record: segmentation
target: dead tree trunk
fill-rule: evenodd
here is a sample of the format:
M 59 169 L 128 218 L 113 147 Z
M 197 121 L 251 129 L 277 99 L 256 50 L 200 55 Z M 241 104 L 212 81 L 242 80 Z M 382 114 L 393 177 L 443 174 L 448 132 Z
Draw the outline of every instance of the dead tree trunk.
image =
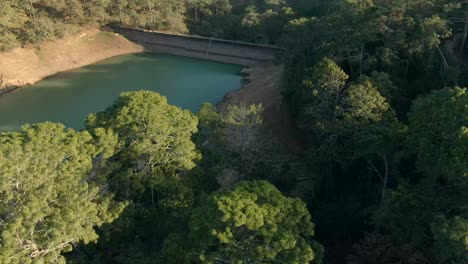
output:
M 464 31 L 460 48 L 460 61 L 463 61 L 464 49 L 466 42 L 466 40 L 468 36 L 468 20 L 467 18 L 464 22 Z
M 2 72 L 0 75 L 0 89 L 3 89 L 6 85 L 6 81 Z

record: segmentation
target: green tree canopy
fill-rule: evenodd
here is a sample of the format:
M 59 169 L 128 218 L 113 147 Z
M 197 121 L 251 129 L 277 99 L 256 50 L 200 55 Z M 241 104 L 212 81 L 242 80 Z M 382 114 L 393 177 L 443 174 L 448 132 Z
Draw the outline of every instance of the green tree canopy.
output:
M 433 223 L 431 228 L 435 241 L 435 251 L 437 256 L 443 261 L 449 260 L 453 263 L 463 263 L 468 261 L 468 219 L 460 216 L 455 216 L 449 220 L 444 216 L 438 216 Z
M 324 133 L 330 133 L 331 130 L 335 130 L 338 125 L 339 119 L 343 111 L 342 106 L 343 95 L 342 92 L 349 77 L 332 59 L 324 58 L 310 69 L 303 82 L 303 98 L 305 107 L 304 120 L 306 126 Z
M 167 103 L 167 98 L 156 93 L 148 91 L 138 91 L 122 93 L 113 105 L 103 112 L 92 114 L 88 117 L 86 125 L 88 129 L 103 128 L 111 129 L 117 133 L 121 144 L 118 155 L 151 170 L 165 169 L 170 171 L 189 170 L 195 166 L 194 160 L 199 156 L 190 137 L 197 131 L 197 119 L 190 111 L 181 109 Z
M 311 221 L 311 217 L 304 203 L 300 199 L 284 197 L 273 185 L 265 181 L 254 181 L 250 182 L 241 182 L 230 189 L 214 193 L 193 213 L 190 236 L 197 247 L 193 249 L 198 256 L 200 261 L 204 263 L 217 263 L 221 262 L 236 263 L 311 263 L 309 262 L 320 263 L 322 251 L 321 246 L 312 239 L 314 234 L 314 225 Z
M 192 193 L 183 182 L 181 174 L 195 167 L 195 161 L 200 158 L 191 137 L 197 130 L 197 119 L 190 111 L 181 109 L 167 103 L 167 98 L 156 93 L 148 91 L 123 92 L 113 105 L 103 112 L 92 114 L 87 118 L 86 127 L 92 132 L 98 130 L 109 130 L 115 132 L 118 136 L 118 146 L 116 152 L 111 159 L 111 165 L 106 166 L 112 170 L 110 178 L 110 184 L 115 192 L 122 199 L 132 199 L 137 198 L 138 202 L 142 202 L 138 197 L 151 188 L 151 203 L 155 202 L 154 190 L 158 191 L 159 203 L 171 207 L 186 207 L 191 204 Z
M 465 88 L 447 88 L 438 91 L 434 91 L 427 95 L 416 100 L 409 115 L 409 137 L 408 139 L 410 148 L 417 156 L 417 165 L 418 169 L 434 179 L 439 178 L 443 178 L 459 184 L 463 182 L 467 185 L 468 179 L 468 117 L 467 113 L 468 109 L 468 94 Z
M 24 10 L 19 2 L 10 0 L 5 0 L 0 2 L 0 51 L 3 51 L 12 48 L 16 47 L 19 43 L 18 35 L 16 30 L 23 28 L 24 24 L 27 20 L 27 16 Z
M 113 221 L 123 210 L 124 204 L 114 203 L 112 197 L 100 183 L 102 182 L 92 170 L 97 157 L 100 153 L 92 136 L 86 132 L 76 132 L 70 129 L 66 130 L 62 124 L 43 123 L 35 125 L 27 125 L 19 132 L 4 133 L 0 135 L 0 227 L 0 262 L 7 264 L 42 263 L 65 263 L 61 253 L 71 251 L 74 244 L 81 242 L 88 243 L 98 239 L 94 228 Z
M 197 128 L 198 120 L 190 111 L 168 104 L 166 97 L 150 91 L 123 92 L 117 99 L 114 104 L 102 112 L 90 115 L 86 122 L 86 127 L 99 141 L 99 147 L 109 153 L 108 157 L 99 168 L 99 174 L 108 175 L 107 182 L 111 191 L 116 194 L 116 199 L 130 201 L 130 205 L 112 225 L 107 225 L 99 230 L 100 238 L 96 247 L 81 247 L 81 254 L 76 254 L 83 259 L 71 258 L 78 263 L 149 263 L 158 262 L 160 251 L 167 236 L 184 229 L 190 215 L 191 206 L 194 201 L 194 194 L 192 190 L 192 182 L 198 182 L 197 173 L 191 172 L 200 156 L 192 140 Z M 107 134 L 114 137 L 105 137 Z
M 388 103 L 371 81 L 364 81 L 360 83 L 353 83 L 347 88 L 346 95 L 344 99 L 343 115 L 345 122 L 349 125 L 362 125 L 382 122 L 395 119 L 393 111 Z

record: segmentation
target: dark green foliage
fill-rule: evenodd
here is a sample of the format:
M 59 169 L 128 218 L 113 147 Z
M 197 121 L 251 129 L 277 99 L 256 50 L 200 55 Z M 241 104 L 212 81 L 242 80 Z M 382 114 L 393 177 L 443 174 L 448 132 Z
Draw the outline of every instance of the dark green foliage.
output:
M 284 29 L 280 43 L 287 48 L 285 59 L 287 74 L 284 94 L 297 118 L 297 122 L 307 143 L 307 161 L 311 176 L 304 182 L 297 183 L 297 187 L 313 206 L 317 221 L 319 239 L 337 255 L 325 257 L 333 263 L 344 263 L 343 248 L 350 249 L 350 242 L 357 244 L 364 230 L 378 234 L 368 241 L 364 240 L 355 250 L 360 257 L 353 258 L 353 263 L 425 263 L 416 256 L 425 255 L 426 262 L 455 263 L 466 260 L 442 248 L 439 239 L 449 243 L 435 226 L 444 226 L 446 234 L 452 225 L 451 220 L 455 217 L 466 217 L 467 183 L 466 118 L 467 114 L 465 89 L 458 88 L 430 91 L 464 83 L 460 69 L 466 69 L 466 62 L 459 55 L 466 43 L 465 33 L 467 2 L 463 1 L 430 0 L 410 1 L 352 0 L 348 1 L 311 1 L 309 5 L 324 8 L 316 11 L 295 11 L 305 16 L 290 20 Z M 402 254 L 394 258 L 379 254 L 379 246 L 372 243 Z M 435 215 L 443 215 L 447 220 L 443 223 L 436 221 Z M 413 100 L 425 94 L 431 94 L 415 102 L 409 114 Z M 453 232 L 454 242 L 460 238 Z M 467 250 L 458 252 L 467 256 Z M 338 241 L 348 245 L 336 245 Z
M 432 225 L 431 230 L 434 236 L 435 242 L 435 251 L 438 257 L 443 261 L 450 260 L 462 263 L 468 261 L 468 219 L 459 216 L 455 216 L 451 219 L 448 219 L 443 216 L 437 217 Z
M 117 24 L 136 27 L 177 32 L 187 32 L 187 27 L 184 21 L 185 6 L 186 0 L 169 1 L 157 0 L 94 0 L 90 1 L 70 0 L 29 0 L 25 1 L 3 0 L 0 4 L 0 51 L 8 50 L 23 44 L 34 44 L 62 37 L 75 33 L 81 28 L 89 26 L 99 26 L 109 24 Z
M 275 1 L 263 1 L 249 0 L 245 1 L 227 0 L 195 0 L 188 2 L 188 6 L 187 17 L 190 22 L 189 25 L 192 32 L 208 36 L 212 36 L 233 39 L 239 39 L 254 42 L 269 43 L 273 43 L 279 40 L 282 34 L 282 27 L 287 24 L 288 20 L 295 16 L 294 12 L 289 3 L 283 0 Z
M 468 117 L 467 113 L 468 109 L 468 94 L 465 89 L 460 88 L 446 89 L 432 92 L 430 95 L 415 100 L 413 107 L 409 115 L 409 148 L 417 154 L 417 164 L 418 169 L 434 179 L 441 178 L 451 181 L 457 184 L 464 183 L 468 183 Z
M 390 264 L 398 263 L 405 264 L 428 264 L 430 263 L 422 253 L 407 245 L 402 245 L 398 246 L 393 244 L 391 240 L 379 234 L 373 233 L 366 234 L 364 240 L 359 244 L 353 245 L 353 253 L 348 258 L 348 264 L 360 264 L 369 263 Z
M 25 127 L 24 131 L 0 136 L 1 195 L 4 202 L 0 208 L 0 263 L 63 263 L 62 253 L 70 251 L 73 244 L 80 243 L 66 258 L 72 263 L 306 263 L 345 263 L 460 264 L 468 261 L 467 226 L 468 177 L 467 100 L 466 85 L 467 68 L 468 4 L 466 0 L 333 0 L 181 0 L 173 1 L 151 0 L 32 0 L 24 1 L 2 0 L 0 4 L 0 50 L 62 37 L 86 26 L 111 24 L 181 32 L 263 43 L 272 43 L 285 47 L 285 54 L 277 60 L 285 64 L 284 98 L 291 109 L 304 144 L 300 153 L 288 153 L 272 135 L 262 117 L 262 105 L 233 105 L 220 114 L 212 104 L 203 104 L 197 116 L 168 104 L 165 98 L 149 92 L 123 93 L 108 110 L 90 116 L 84 132 L 65 131 L 60 125 L 44 124 Z M 26 168 L 33 177 L 27 193 L 20 193 L 12 180 L 23 179 Z M 81 193 L 91 195 L 90 202 L 83 204 L 77 202 Z M 303 198 L 306 204 L 296 198 L 286 198 L 276 188 L 285 193 Z M 113 223 L 106 224 L 118 216 L 123 204 L 129 202 L 128 206 Z M 22 222 L 16 218 L 14 206 L 19 206 Z M 53 177 L 66 181 L 47 182 L 42 179 Z M 316 232 L 306 205 L 313 213 Z M 312 236 L 325 245 L 327 254 Z M 84 244 L 97 240 L 97 244 Z
M 313 242 L 314 226 L 304 203 L 296 198 L 286 198 L 272 185 L 264 181 L 254 181 L 250 182 L 241 182 L 227 190 L 214 193 L 193 214 L 192 218 L 190 235 L 194 249 L 192 250 L 201 263 L 217 263 L 221 262 L 246 263 L 274 263 L 278 262 L 289 263 L 320 263 L 320 254 L 321 246 Z
M 431 252 L 432 258 L 443 263 L 463 263 L 468 255 L 466 244 L 465 217 L 467 213 L 466 202 L 468 198 L 468 185 L 466 156 L 467 152 L 466 121 L 466 89 L 456 88 L 451 89 L 447 88 L 431 93 L 416 100 L 409 115 L 408 142 L 409 153 L 416 156 L 415 167 L 422 173 L 409 178 L 410 182 L 402 182 L 396 190 L 391 191 L 385 205 L 374 215 L 374 221 L 398 243 L 410 244 L 414 247 Z

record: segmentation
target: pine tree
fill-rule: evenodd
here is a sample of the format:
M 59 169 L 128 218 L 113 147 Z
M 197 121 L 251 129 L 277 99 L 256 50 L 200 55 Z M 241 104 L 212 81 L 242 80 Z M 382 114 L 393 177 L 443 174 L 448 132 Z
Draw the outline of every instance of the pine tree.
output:
M 113 221 L 122 211 L 125 204 L 115 202 L 92 170 L 100 152 L 95 146 L 94 138 L 87 132 L 76 132 L 56 123 L 44 123 L 35 125 L 27 125 L 19 132 L 4 133 L 0 135 L 0 263 L 9 264 L 40 263 L 66 263 L 60 253 L 71 251 L 74 245 L 80 242 L 87 243 L 96 241 L 98 237 L 94 228 Z

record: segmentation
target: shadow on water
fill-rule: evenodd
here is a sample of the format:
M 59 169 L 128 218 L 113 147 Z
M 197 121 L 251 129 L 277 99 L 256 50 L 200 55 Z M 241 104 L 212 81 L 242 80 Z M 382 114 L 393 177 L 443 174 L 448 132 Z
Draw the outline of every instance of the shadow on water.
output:
M 226 93 L 239 88 L 241 79 L 240 72 L 242 66 L 169 55 L 164 55 L 149 53 L 140 53 L 115 57 L 78 69 L 61 73 L 47 78 L 32 86 L 24 88 L 3 96 L 0 100 L 0 131 L 7 131 L 19 129 L 22 124 L 48 121 L 59 122 L 76 129 L 82 128 L 84 119 L 90 113 L 104 110 L 107 106 L 111 105 L 118 95 L 123 91 L 149 90 L 157 92 L 168 97 L 170 103 L 195 112 L 203 101 L 215 103 L 221 100 Z

